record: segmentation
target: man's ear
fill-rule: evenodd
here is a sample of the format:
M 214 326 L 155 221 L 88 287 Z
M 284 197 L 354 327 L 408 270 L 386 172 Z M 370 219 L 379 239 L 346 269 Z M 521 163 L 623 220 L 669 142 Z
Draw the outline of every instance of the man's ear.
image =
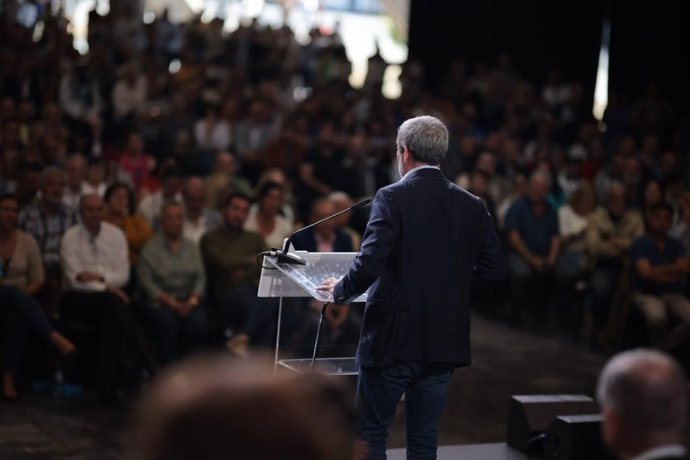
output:
M 407 162 L 411 159 L 411 154 L 408 147 L 406 145 L 402 145 L 400 148 L 400 153 L 404 161 Z
M 609 407 L 604 407 L 603 412 L 602 434 L 605 442 L 608 446 L 614 445 L 619 435 L 621 427 L 621 420 L 618 414 L 614 410 Z

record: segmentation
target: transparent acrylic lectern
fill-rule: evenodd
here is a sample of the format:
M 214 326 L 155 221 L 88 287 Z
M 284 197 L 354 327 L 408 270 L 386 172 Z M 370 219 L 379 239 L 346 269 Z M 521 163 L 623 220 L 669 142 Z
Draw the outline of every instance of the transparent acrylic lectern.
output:
M 275 364 L 297 372 L 306 373 L 313 369 L 325 374 L 350 375 L 356 375 L 358 371 L 354 357 L 343 357 L 307 359 L 280 359 L 279 353 L 282 315 L 284 298 L 313 298 L 325 304 L 333 300 L 330 294 L 316 289 L 325 279 L 332 277 L 339 278 L 347 273 L 353 260 L 357 253 L 311 253 L 304 251 L 294 251 L 306 261 L 306 265 L 278 263 L 276 257 L 265 256 L 258 291 L 258 297 L 268 297 L 279 298 L 275 354 Z M 354 301 L 358 302 L 366 302 L 366 292 Z M 316 356 L 319 330 L 314 345 L 314 356 Z

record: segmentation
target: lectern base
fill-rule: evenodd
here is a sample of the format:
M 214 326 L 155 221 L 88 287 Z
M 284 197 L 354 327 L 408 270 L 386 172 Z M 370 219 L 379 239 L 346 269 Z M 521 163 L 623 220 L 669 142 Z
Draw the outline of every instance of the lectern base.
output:
M 316 358 L 313 371 L 324 374 L 333 375 L 358 375 L 359 371 L 359 367 L 355 363 L 355 357 L 342 357 L 338 358 Z M 278 361 L 279 365 L 288 369 L 301 373 L 309 373 L 312 359 L 283 359 Z

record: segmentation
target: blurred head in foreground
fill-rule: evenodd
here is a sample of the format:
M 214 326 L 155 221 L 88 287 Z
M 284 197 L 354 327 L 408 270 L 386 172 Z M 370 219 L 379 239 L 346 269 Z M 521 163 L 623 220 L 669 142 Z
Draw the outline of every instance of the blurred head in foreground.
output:
M 157 379 L 145 395 L 138 410 L 133 431 L 132 458 L 150 460 L 210 460 L 235 458 L 246 460 L 258 459 L 351 460 L 354 454 L 354 411 L 352 401 L 344 387 L 330 377 L 316 374 L 301 374 L 280 370 L 275 376 L 272 362 L 268 360 L 238 361 L 224 355 L 192 359 L 172 368 Z
M 686 379 L 679 365 L 669 356 L 657 350 L 645 349 L 638 349 L 620 353 L 611 358 L 600 374 L 597 391 L 597 397 L 602 407 L 603 421 L 602 427 L 604 440 L 618 458 L 628 459 L 661 447 L 678 447 L 681 451 L 684 438 L 683 431 L 687 420 Z M 643 455 L 639 458 L 662 458 Z M 677 458 L 673 454 L 663 458 Z

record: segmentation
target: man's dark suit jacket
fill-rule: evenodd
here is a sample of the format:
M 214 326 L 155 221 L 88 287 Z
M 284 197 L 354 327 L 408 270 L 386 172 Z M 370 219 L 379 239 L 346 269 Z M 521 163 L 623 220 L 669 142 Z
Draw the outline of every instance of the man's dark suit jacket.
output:
M 370 217 L 362 242 L 361 250 L 349 271 L 335 287 L 333 294 L 336 303 L 347 303 L 371 287 L 368 296 L 357 355 L 359 366 L 380 367 L 403 361 L 415 361 L 452 363 L 458 367 L 471 364 L 469 307 L 470 285 L 474 275 L 488 281 L 502 279 L 505 274 L 505 264 L 502 250 L 490 216 L 480 199 L 447 180 L 437 168 L 422 168 L 408 173 L 403 180 L 379 190 L 374 198 Z

